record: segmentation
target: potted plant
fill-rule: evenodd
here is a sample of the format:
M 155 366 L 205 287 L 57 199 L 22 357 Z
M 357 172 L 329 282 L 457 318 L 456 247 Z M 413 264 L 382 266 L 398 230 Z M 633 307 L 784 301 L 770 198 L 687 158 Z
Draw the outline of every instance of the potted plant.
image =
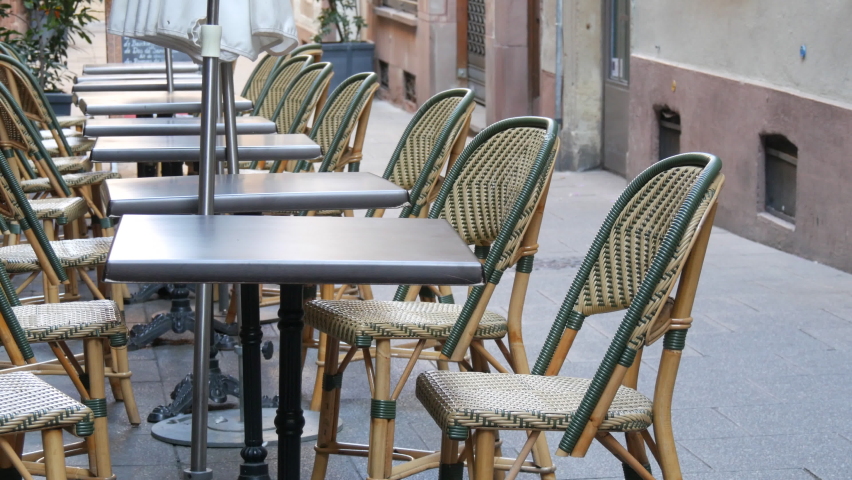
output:
M 332 90 L 345 79 L 354 74 L 367 71 L 373 71 L 374 43 L 361 40 L 362 29 L 368 25 L 360 13 L 360 0 L 318 0 L 326 3 L 318 19 L 320 23 L 320 29 L 313 41 L 323 43 L 323 60 L 331 63 L 334 68 L 334 75 L 331 80 L 330 89 Z
M 74 36 L 79 37 L 91 45 L 92 41 L 85 29 L 86 25 L 96 20 L 89 5 L 100 0 L 23 0 L 21 4 L 25 7 L 27 31 L 23 33 L 7 29 L 0 30 L 0 39 L 15 48 L 30 67 L 41 88 L 46 94 L 57 115 L 70 115 L 71 95 L 60 91 L 61 83 L 71 75 L 67 69 L 68 46 L 74 43 Z M 0 17 L 9 17 L 10 4 L 0 4 Z

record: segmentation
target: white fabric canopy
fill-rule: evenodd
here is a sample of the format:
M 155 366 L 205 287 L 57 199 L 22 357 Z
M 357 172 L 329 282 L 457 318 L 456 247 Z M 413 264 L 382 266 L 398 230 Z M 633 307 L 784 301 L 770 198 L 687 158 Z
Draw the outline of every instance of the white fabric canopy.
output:
M 197 62 L 201 62 L 201 48 L 200 27 L 206 23 L 207 0 L 113 0 L 107 30 L 112 34 L 136 38 L 186 53 Z M 240 55 L 255 61 L 262 52 L 278 55 L 285 54 L 298 44 L 291 0 L 220 0 L 219 23 L 222 27 L 222 35 L 220 59 L 224 61 L 235 61 Z

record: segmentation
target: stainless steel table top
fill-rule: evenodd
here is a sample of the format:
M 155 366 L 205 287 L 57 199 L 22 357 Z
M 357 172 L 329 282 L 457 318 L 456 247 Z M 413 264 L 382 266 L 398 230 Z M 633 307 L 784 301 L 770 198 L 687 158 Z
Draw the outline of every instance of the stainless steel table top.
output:
M 151 91 L 167 91 L 167 81 L 164 79 L 152 79 L 148 80 L 128 80 L 106 81 L 93 81 L 74 84 L 71 91 L 75 93 L 88 92 L 128 92 Z M 173 85 L 174 91 L 200 91 L 202 87 L 202 80 L 198 78 L 196 79 L 175 79 Z
M 288 284 L 314 283 L 470 285 L 482 282 L 482 266 L 471 250 L 445 220 L 384 218 L 162 215 L 124 216 L 118 227 L 106 265 L 105 277 L 108 281 L 132 283 L 265 283 Z
M 87 115 L 141 115 L 158 114 L 201 113 L 201 91 L 183 92 L 148 91 L 150 92 L 97 92 L 75 93 L 73 98 L 83 113 Z M 235 107 L 238 112 L 252 110 L 252 102 L 238 95 L 235 100 Z
M 340 173 L 229 175 L 216 175 L 215 180 L 214 209 L 216 213 L 237 213 L 303 210 L 390 208 L 398 207 L 408 201 L 408 191 L 378 176 L 368 173 L 351 173 Z M 195 214 L 198 210 L 198 177 L 194 176 L 117 179 L 107 180 L 102 186 L 109 216 L 118 216 L 133 214 Z
M 118 136 L 153 136 L 176 135 L 200 135 L 201 128 L 200 117 L 169 117 L 165 118 L 123 118 L 89 119 L 84 126 L 84 135 L 95 137 Z M 236 121 L 237 133 L 241 135 L 252 134 L 276 134 L 276 127 L 275 123 L 265 118 L 257 116 L 237 116 Z M 224 124 L 220 123 L 217 127 L 217 134 L 224 135 L 225 131 Z
M 105 137 L 98 138 L 91 152 L 90 158 L 94 162 L 108 163 L 163 162 L 198 162 L 200 157 L 200 137 L 195 135 L 187 136 L 151 136 Z M 244 161 L 261 160 L 275 160 L 284 159 L 289 160 L 312 159 L 321 156 L 321 148 L 305 134 L 275 134 L 273 135 L 241 135 L 237 137 L 239 159 Z M 217 136 L 216 158 L 220 161 L 225 161 L 224 136 Z
M 124 74 L 102 75 L 89 75 L 73 76 L 73 83 L 98 82 L 104 82 L 140 80 L 166 80 L 166 73 L 152 73 L 150 74 Z M 202 79 L 201 73 L 177 73 L 172 75 L 175 80 L 182 79 Z
M 166 73 L 166 69 L 164 61 L 159 63 L 117 63 L 97 64 L 83 65 L 83 75 L 122 74 Z M 175 62 L 173 65 L 173 73 L 194 73 L 200 71 L 200 66 L 191 62 Z

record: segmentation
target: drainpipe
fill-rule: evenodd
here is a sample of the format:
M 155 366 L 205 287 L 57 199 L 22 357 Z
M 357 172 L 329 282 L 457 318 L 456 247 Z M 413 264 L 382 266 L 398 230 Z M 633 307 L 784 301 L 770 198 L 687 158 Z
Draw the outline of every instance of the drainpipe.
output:
M 556 33 L 555 64 L 555 119 L 561 132 L 563 117 L 563 111 L 562 107 L 563 103 L 563 10 L 563 0 L 556 0 Z

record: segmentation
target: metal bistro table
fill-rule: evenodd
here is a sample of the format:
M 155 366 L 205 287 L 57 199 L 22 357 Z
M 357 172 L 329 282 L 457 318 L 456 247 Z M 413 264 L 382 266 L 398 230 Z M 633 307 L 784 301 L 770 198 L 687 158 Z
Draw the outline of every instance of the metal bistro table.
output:
M 84 135 L 94 137 L 119 136 L 162 136 L 185 135 L 200 135 L 201 129 L 201 119 L 196 117 L 172 117 L 168 118 L 125 118 L 89 119 L 84 126 Z M 273 134 L 277 132 L 275 123 L 262 117 L 256 116 L 241 116 L 236 118 L 236 131 L 237 135 L 258 134 Z M 218 135 L 223 135 L 225 131 L 225 126 L 222 122 L 216 126 Z
M 185 135 L 181 136 L 162 136 L 101 137 L 97 140 L 91 151 L 92 162 L 111 163 L 164 162 L 198 162 L 201 151 L 199 136 Z M 290 160 L 313 159 L 322 156 L 321 148 L 305 134 L 273 134 L 271 135 L 242 135 L 237 137 L 239 159 L 244 161 L 285 159 Z M 225 137 L 217 136 L 216 159 L 223 162 L 226 158 Z
M 164 78 L 162 79 L 138 80 L 89 81 L 73 84 L 72 89 L 72 93 L 95 92 L 130 92 L 153 91 L 168 91 L 168 81 Z M 173 80 L 173 91 L 200 91 L 202 87 L 202 81 L 200 77 L 189 79 L 181 78 Z
M 260 422 L 260 342 L 262 335 L 258 322 L 257 284 L 276 283 L 280 285 L 279 405 L 275 421 L 278 438 L 278 479 L 298 479 L 300 475 L 300 435 L 305 421 L 301 405 L 301 335 L 303 324 L 303 285 L 319 283 L 471 285 L 482 282 L 481 263 L 446 221 L 433 219 L 209 216 L 130 216 L 124 217 L 119 227 L 106 265 L 105 276 L 109 282 L 132 282 L 243 283 L 243 304 L 244 320 L 241 336 L 244 342 L 243 366 L 245 374 L 246 445 L 242 451 L 241 478 L 268 478 Z M 275 244 L 276 248 L 258 248 L 259 242 Z M 347 239 L 346 248 L 340 248 L 340 238 Z M 208 338 L 196 338 L 196 342 L 206 342 Z
M 86 75 L 74 76 L 72 80 L 74 84 L 89 82 L 104 82 L 138 80 L 166 80 L 166 74 L 150 73 L 152 74 L 121 74 L 99 75 Z M 173 80 L 190 79 L 202 79 L 201 73 L 183 73 L 173 75 Z
M 144 115 L 159 114 L 200 113 L 202 109 L 202 91 L 185 92 L 148 91 L 150 92 L 90 92 L 74 94 L 74 100 L 85 115 Z M 236 95 L 235 102 L 235 111 L 240 112 L 252 110 L 252 101 Z
M 91 64 L 83 66 L 83 75 L 127 74 L 166 74 L 166 62 L 157 63 L 152 62 L 150 63 L 121 63 Z M 172 66 L 173 73 L 199 73 L 200 66 L 191 62 L 175 62 Z

